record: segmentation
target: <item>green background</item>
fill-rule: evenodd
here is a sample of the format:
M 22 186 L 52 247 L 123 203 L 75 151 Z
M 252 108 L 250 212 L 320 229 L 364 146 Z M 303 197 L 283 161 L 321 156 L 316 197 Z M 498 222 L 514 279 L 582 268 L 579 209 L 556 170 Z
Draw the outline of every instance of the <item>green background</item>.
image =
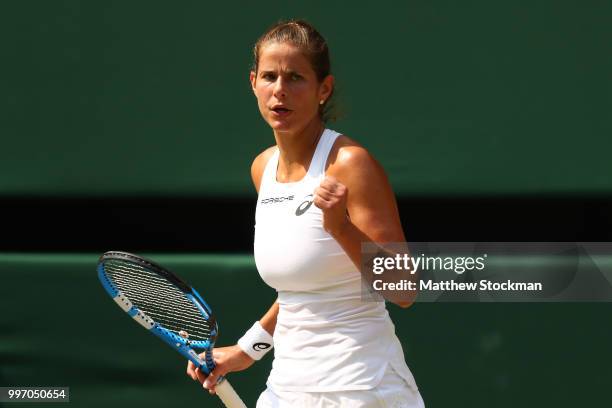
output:
M 609 320 L 610 304 L 493 304 L 418 303 L 407 310 L 389 306 L 406 357 L 428 407 L 552 407 L 605 406 L 609 404 L 609 385 L 612 380 L 612 367 L 609 348 L 612 330 Z M 131 406 L 161 407 L 182 405 L 212 407 L 221 405 L 184 374 L 186 365 L 177 354 L 130 319 L 106 294 L 95 276 L 96 255 L 2 254 L 0 258 L 0 277 L 4 282 L 8 276 L 12 285 L 0 285 L 3 313 L 0 323 L 0 382 L 4 385 L 51 385 L 71 387 L 71 406 L 88 407 Z M 217 312 L 220 326 L 219 345 L 232 344 L 275 299 L 275 293 L 260 280 L 250 256 L 188 255 L 147 254 L 195 286 Z M 253 407 L 259 394 L 264 388 L 271 361 L 269 356 L 246 371 L 230 375 L 231 382 L 249 407 Z
M 609 195 L 612 191 L 611 173 L 612 93 L 612 3 L 608 1 L 349 1 L 270 2 L 13 0 L 0 3 L 0 197 L 20 197 L 254 197 L 249 175 L 251 159 L 274 140 L 260 117 L 248 83 L 252 44 L 266 28 L 280 18 L 302 17 L 311 21 L 329 41 L 337 84 L 337 106 L 343 117 L 331 127 L 365 144 L 383 164 L 399 197 L 571 195 Z M 605 406 L 611 401 L 607 388 L 612 381 L 610 304 L 442 304 L 418 304 L 406 311 L 389 306 L 408 361 L 428 407 L 546 407 Z M 184 361 L 125 316 L 104 293 L 95 276 L 96 254 L 52 254 L 6 253 L 0 247 L 0 385 L 70 385 L 72 407 L 199 405 L 220 406 L 184 375 Z M 220 345 L 233 343 L 267 308 L 276 295 L 260 281 L 249 254 L 156 255 L 148 254 L 192 283 L 212 303 L 221 323 Z M 267 358 L 247 371 L 230 376 L 235 387 L 251 407 L 264 386 L 271 359 Z M 78 216 L 65 223 L 79 224 Z
M 265 28 L 281 18 L 302 17 L 312 21 L 328 39 L 338 86 L 338 107 L 345 117 L 331 126 L 365 144 L 384 165 L 398 194 L 413 195 L 556 193 L 611 193 L 610 135 L 612 131 L 612 55 L 610 51 L 612 3 L 608 1 L 459 1 L 354 2 L 332 1 L 287 2 L 121 1 L 23 1 L 3 2 L 0 11 L 0 35 L 3 55 L 0 133 L 3 141 L 0 151 L 0 195 L 179 195 L 184 196 L 245 195 L 252 191 L 248 174 L 251 158 L 273 142 L 272 134 L 260 117 L 248 81 L 252 45 Z

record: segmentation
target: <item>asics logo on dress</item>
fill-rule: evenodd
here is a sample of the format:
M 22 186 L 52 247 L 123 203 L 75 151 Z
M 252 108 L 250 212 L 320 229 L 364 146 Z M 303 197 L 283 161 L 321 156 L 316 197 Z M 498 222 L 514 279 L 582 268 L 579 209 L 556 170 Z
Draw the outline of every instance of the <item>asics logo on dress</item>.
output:
M 306 196 L 304 201 L 298 206 L 295 212 L 295 216 L 300 216 L 306 212 L 311 206 L 313 203 L 313 194 L 309 194 L 311 195 Z
M 287 201 L 291 201 L 294 199 L 294 195 L 289 195 L 291 196 L 281 197 L 273 197 L 262 199 L 259 204 L 268 204 L 279 203 Z

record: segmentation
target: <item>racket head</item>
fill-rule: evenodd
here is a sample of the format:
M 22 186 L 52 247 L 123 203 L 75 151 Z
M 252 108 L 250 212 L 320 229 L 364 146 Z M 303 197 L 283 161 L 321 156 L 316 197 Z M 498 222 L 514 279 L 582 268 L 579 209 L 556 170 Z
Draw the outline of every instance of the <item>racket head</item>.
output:
M 103 254 L 99 259 L 97 267 L 98 277 L 105 290 L 122 309 L 143 327 L 161 339 L 199 367 L 207 374 L 214 369 L 212 350 L 218 334 L 218 325 L 210 307 L 194 289 L 175 274 L 148 259 L 124 251 L 110 251 Z M 198 355 L 205 351 L 204 360 Z

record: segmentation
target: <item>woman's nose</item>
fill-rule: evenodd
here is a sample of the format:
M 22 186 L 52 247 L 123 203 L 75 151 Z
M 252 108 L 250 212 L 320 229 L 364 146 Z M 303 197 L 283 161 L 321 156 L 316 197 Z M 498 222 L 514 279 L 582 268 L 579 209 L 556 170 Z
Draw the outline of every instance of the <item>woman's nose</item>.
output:
M 280 74 L 277 78 L 275 83 L 273 92 L 275 97 L 285 97 L 286 95 L 286 86 L 285 81 Z

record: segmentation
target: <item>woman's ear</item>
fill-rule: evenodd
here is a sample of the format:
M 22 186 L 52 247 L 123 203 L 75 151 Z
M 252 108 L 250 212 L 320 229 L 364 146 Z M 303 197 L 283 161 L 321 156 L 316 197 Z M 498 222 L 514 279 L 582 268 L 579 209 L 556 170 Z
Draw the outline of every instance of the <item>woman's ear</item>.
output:
M 319 100 L 323 101 L 327 101 L 330 97 L 334 88 L 334 85 L 335 79 L 331 74 L 326 77 L 325 77 L 320 86 L 319 91 Z
M 256 74 L 254 71 L 250 71 L 249 79 L 250 81 L 252 90 L 255 95 L 256 76 Z

